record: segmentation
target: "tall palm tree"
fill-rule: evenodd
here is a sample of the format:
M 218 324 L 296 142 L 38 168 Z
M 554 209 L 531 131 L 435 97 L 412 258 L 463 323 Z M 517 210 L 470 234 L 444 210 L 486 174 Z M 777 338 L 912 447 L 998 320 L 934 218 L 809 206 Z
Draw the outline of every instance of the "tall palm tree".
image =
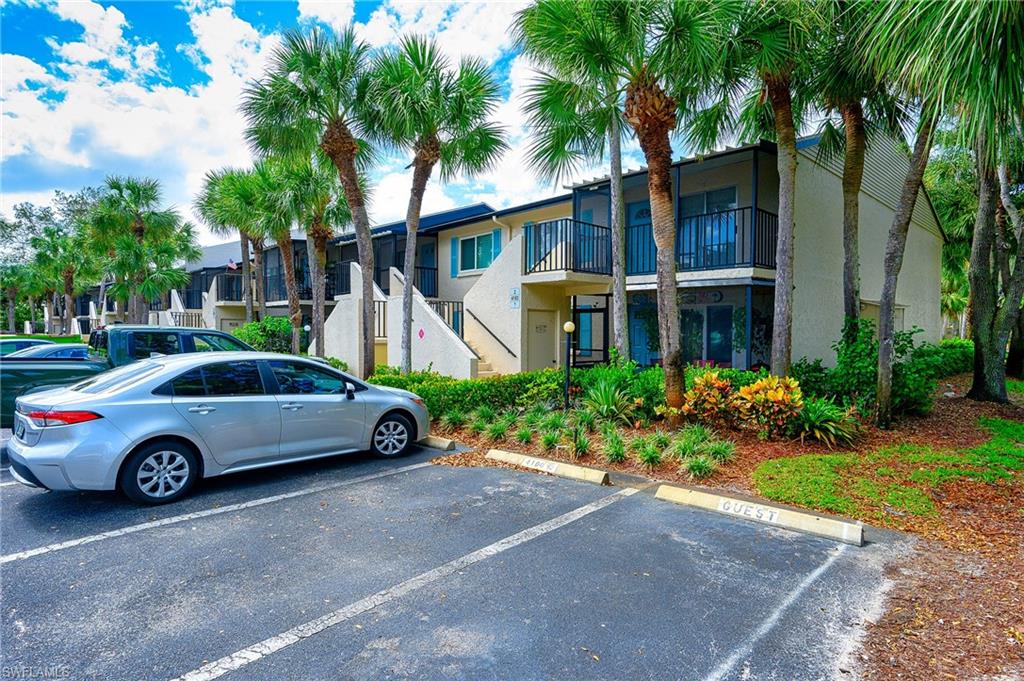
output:
M 204 179 L 203 186 L 195 201 L 194 209 L 197 216 L 204 221 L 213 232 L 221 236 L 228 236 L 237 232 L 241 249 L 242 293 L 246 311 L 246 322 L 253 321 L 254 307 L 251 287 L 250 248 L 250 239 L 245 227 L 250 219 L 251 211 L 239 194 L 245 190 L 246 172 L 229 167 L 215 171 L 208 171 Z
M 130 234 L 140 249 L 147 235 L 157 240 L 171 233 L 181 222 L 175 210 L 162 207 L 162 194 L 158 180 L 147 178 L 128 178 L 112 176 L 107 178 L 105 185 L 106 194 L 99 201 L 93 216 L 93 223 L 98 230 L 114 238 L 119 235 Z M 138 324 L 144 322 L 147 314 L 147 308 L 138 290 L 145 273 L 144 267 L 140 267 L 129 275 L 130 319 Z
M 411 152 L 412 182 L 406 214 L 406 238 L 403 270 L 405 277 L 402 302 L 401 369 L 408 374 L 412 368 L 411 345 L 412 309 L 417 236 L 424 193 L 434 168 L 439 164 L 442 181 L 483 171 L 492 166 L 507 148 L 501 128 L 488 120 L 500 100 L 500 88 L 486 64 L 478 59 L 463 58 L 455 71 L 432 40 L 417 36 L 406 36 L 396 50 L 379 54 L 372 66 L 367 101 L 367 129 L 375 141 L 404 152 Z
M 83 229 L 74 229 L 70 230 L 55 226 L 48 226 L 43 229 L 40 235 L 32 239 L 32 246 L 35 251 L 35 263 L 50 281 L 57 282 L 63 297 L 64 318 L 63 323 L 64 332 L 70 334 L 72 329 L 75 311 L 73 301 L 74 296 L 87 282 L 91 282 L 96 273 L 96 262 L 88 243 L 88 233 Z
M 524 52 L 538 62 L 544 70 L 528 89 L 524 109 L 529 116 L 534 140 L 529 149 L 530 163 L 541 177 L 554 183 L 579 170 L 584 161 L 603 161 L 606 143 L 609 163 L 612 269 L 612 321 L 613 345 L 622 357 L 630 357 L 626 307 L 625 234 L 621 145 L 624 132 L 622 71 L 619 62 L 623 39 L 615 23 L 604 21 L 600 5 L 582 0 L 539 0 L 516 16 L 515 27 L 517 42 Z
M 12 334 L 17 333 L 16 322 L 16 306 L 19 294 L 22 289 L 25 275 L 25 265 L 19 264 L 6 264 L 0 267 L 0 289 L 4 294 L 6 302 L 7 332 Z
M 350 27 L 338 35 L 329 37 L 317 28 L 305 33 L 295 31 L 287 33 L 272 57 L 269 70 L 262 79 L 249 86 L 244 93 L 242 109 L 248 121 L 247 137 L 256 152 L 265 155 L 284 153 L 308 156 L 317 145 L 336 167 L 353 222 L 362 277 L 362 376 L 373 373 L 374 359 L 373 254 L 365 191 L 360 180 L 360 168 L 369 162 L 370 148 L 360 139 L 364 132 L 363 120 L 367 86 L 368 48 Z
M 1024 66 L 1018 56 L 1024 52 L 1024 5 L 1017 3 L 991 3 L 975 0 L 953 3 L 907 3 L 891 0 L 870 5 L 864 38 L 865 47 L 874 68 L 892 76 L 908 93 L 922 100 L 922 113 L 911 163 L 890 232 L 881 305 L 877 419 L 882 426 L 891 422 L 892 334 L 895 312 L 895 289 L 906 241 L 906 234 L 933 139 L 935 121 L 940 112 L 956 113 L 963 143 L 974 146 L 978 179 L 978 204 L 972 239 L 970 271 L 973 334 L 975 343 L 975 375 L 969 397 L 982 400 L 1005 401 L 1005 352 L 1011 331 L 1019 314 L 1024 288 L 1024 253 L 1018 240 L 1015 263 L 1000 304 L 999 274 L 995 217 L 1000 192 L 996 169 L 1003 171 L 1014 140 L 1021 139 L 1024 93 Z M 1017 220 L 1013 223 L 1015 234 L 1024 238 Z

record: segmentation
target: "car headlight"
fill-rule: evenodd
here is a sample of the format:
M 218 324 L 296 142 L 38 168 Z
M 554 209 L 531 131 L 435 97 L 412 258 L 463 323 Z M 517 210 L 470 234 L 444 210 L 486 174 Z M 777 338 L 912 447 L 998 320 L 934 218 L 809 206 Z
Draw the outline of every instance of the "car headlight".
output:
M 416 397 L 410 397 L 411 401 L 421 407 L 425 408 L 425 403 L 422 398 Z

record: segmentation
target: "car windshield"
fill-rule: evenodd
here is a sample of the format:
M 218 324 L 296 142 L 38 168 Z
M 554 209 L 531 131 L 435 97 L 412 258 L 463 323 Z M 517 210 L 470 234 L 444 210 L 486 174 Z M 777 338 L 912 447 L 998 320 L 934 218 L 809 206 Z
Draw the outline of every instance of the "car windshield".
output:
M 78 354 L 70 354 L 71 350 L 84 350 L 84 346 L 75 346 L 63 348 L 52 345 L 36 345 L 10 353 L 7 357 L 15 358 L 16 357 L 22 358 L 43 357 L 53 355 L 56 353 L 60 356 L 85 356 L 85 352 Z M 62 351 L 68 351 L 68 354 L 61 355 Z
M 141 380 L 160 370 L 160 365 L 145 360 L 110 370 L 70 386 L 71 391 L 93 394 L 100 393 L 124 388 Z

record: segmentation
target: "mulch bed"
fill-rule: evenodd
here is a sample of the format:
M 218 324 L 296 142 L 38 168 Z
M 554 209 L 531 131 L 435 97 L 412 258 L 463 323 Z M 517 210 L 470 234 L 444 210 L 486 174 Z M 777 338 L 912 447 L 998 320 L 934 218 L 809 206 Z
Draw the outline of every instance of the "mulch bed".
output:
M 877 622 L 869 625 L 862 645 L 858 675 L 869 679 L 918 679 L 926 676 L 938 679 L 1024 678 L 1024 480 L 1019 476 L 1010 483 L 991 484 L 962 479 L 934 490 L 931 495 L 939 511 L 936 516 L 899 518 L 891 525 L 923 537 L 907 560 L 890 567 L 888 576 L 894 583 L 888 595 L 887 609 Z M 855 451 L 868 451 L 900 443 L 926 445 L 939 449 L 965 449 L 985 442 L 990 435 L 977 424 L 983 416 L 1024 421 L 1024 399 L 1014 394 L 1010 405 L 981 404 L 962 397 L 970 385 L 970 375 L 947 378 L 940 384 L 933 412 L 927 416 L 902 418 L 891 431 L 867 426 Z M 574 462 L 674 483 L 703 485 L 755 495 L 750 473 L 765 460 L 823 452 L 821 444 L 786 440 L 763 442 L 752 432 L 730 431 L 723 433 L 737 444 L 735 460 L 719 466 L 712 476 L 695 482 L 671 460 L 651 470 L 638 465 L 630 452 L 625 462 L 609 464 L 600 453 L 600 434 L 591 434 L 594 452 Z M 537 442 L 523 446 L 510 437 L 498 443 L 464 429 L 450 435 L 472 450 L 434 460 L 443 465 L 515 467 L 483 458 L 491 447 L 569 461 L 568 449 L 545 450 Z M 625 437 L 653 432 L 657 428 L 629 432 Z

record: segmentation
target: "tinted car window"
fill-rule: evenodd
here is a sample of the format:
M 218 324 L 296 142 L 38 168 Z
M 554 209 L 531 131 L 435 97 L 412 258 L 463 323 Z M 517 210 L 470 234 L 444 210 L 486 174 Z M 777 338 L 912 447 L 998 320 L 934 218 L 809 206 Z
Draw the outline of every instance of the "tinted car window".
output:
M 249 349 L 241 343 L 229 337 L 212 334 L 193 334 L 194 345 L 197 352 L 212 351 L 245 351 Z
M 175 333 L 135 331 L 132 335 L 132 356 L 136 359 L 145 359 L 150 357 L 153 352 L 164 355 L 176 354 L 180 352 L 180 344 L 179 335 Z
M 236 395 L 262 395 L 264 391 L 257 364 L 252 361 L 236 361 L 213 364 L 203 367 L 203 376 L 205 380 L 208 395 L 213 396 Z
M 72 385 L 70 389 L 80 392 L 93 394 L 122 388 L 147 377 L 160 369 L 159 365 L 151 362 L 138 362 L 103 372 L 94 377 Z
M 181 375 L 170 382 L 171 392 L 174 396 L 205 396 L 206 392 L 201 369 L 195 368 Z
M 343 394 L 345 390 L 345 383 L 344 379 L 332 373 L 301 362 L 291 362 L 280 360 L 271 360 L 269 364 L 279 385 L 281 394 Z
M 68 348 L 59 350 L 52 354 L 51 357 L 66 359 L 83 359 L 87 358 L 87 350 L 84 348 Z

